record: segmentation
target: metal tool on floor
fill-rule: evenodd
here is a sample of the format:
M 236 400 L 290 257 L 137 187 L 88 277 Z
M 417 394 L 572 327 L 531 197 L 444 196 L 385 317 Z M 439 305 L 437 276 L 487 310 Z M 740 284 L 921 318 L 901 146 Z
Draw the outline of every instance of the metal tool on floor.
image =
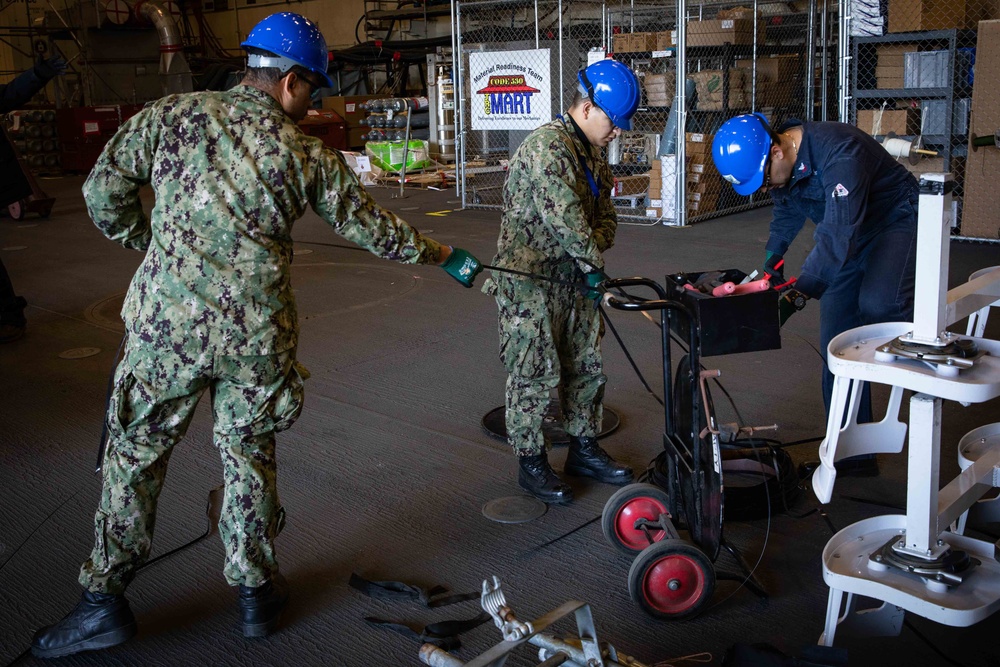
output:
M 717 579 L 738 580 L 762 597 L 767 595 L 738 551 L 723 539 L 723 481 L 724 455 L 720 441 L 720 429 L 705 379 L 718 376 L 720 371 L 702 370 L 701 357 L 780 348 L 777 291 L 769 290 L 717 297 L 684 287 L 698 282 L 704 274 L 668 275 L 665 286 L 646 278 L 608 279 L 604 286 L 609 290 L 638 286 L 650 288 L 658 298 L 624 300 L 610 292 L 603 297 L 606 305 L 622 311 L 660 311 L 665 423 L 661 451 L 639 483 L 623 487 L 606 502 L 602 517 L 603 533 L 612 545 L 635 558 L 627 576 L 630 596 L 648 615 L 664 619 L 680 619 L 696 615 L 711 601 Z M 687 340 L 688 353 L 673 370 L 670 348 L 671 330 Z M 723 548 L 733 556 L 742 575 L 717 572 L 713 565 Z M 721 282 L 741 283 L 746 274 L 734 269 L 712 273 Z M 681 539 L 678 525 L 687 529 L 691 540 Z
M 612 645 L 599 642 L 593 617 L 589 604 L 579 601 L 570 601 L 530 622 L 520 621 L 507 602 L 499 580 L 495 575 L 491 582 L 484 580 L 481 598 L 482 608 L 488 613 L 503 636 L 503 640 L 469 662 L 464 662 L 447 651 L 428 642 L 420 648 L 420 658 L 423 663 L 435 667 L 502 667 L 513 652 L 527 643 L 538 648 L 539 667 L 554 667 L 560 665 L 571 667 L 645 667 L 642 663 L 620 652 Z M 571 614 L 575 615 L 577 630 L 574 636 L 561 637 L 546 631 L 551 625 Z
M 995 543 L 965 535 L 967 512 L 984 506 L 980 499 L 1000 484 L 1000 423 L 988 424 L 967 434 L 959 444 L 960 475 L 942 487 L 940 480 L 942 402 L 949 399 L 967 405 L 1000 397 L 1000 341 L 981 338 L 986 309 L 1000 302 L 1000 266 L 975 273 L 970 281 L 947 292 L 952 182 L 949 174 L 926 174 L 920 179 L 914 322 L 872 324 L 847 331 L 831 340 L 826 354 L 834 385 L 826 437 L 819 448 L 821 464 L 813 476 L 813 489 L 822 503 L 830 502 L 836 477 L 835 461 L 861 454 L 900 453 L 908 436 L 907 502 L 905 515 L 874 516 L 840 530 L 823 550 L 823 578 L 830 588 L 824 632 L 818 642 L 831 647 L 837 630 L 859 629 L 867 636 L 899 634 L 906 610 L 948 626 L 967 627 L 1000 610 L 1000 564 Z M 857 416 L 863 382 L 876 382 L 892 387 L 887 411 L 881 421 L 858 424 Z M 881 608 L 856 611 L 856 595 L 882 601 Z M 965 335 L 946 331 L 946 327 L 968 316 L 974 316 Z M 899 419 L 903 391 L 914 391 L 909 403 L 909 425 Z

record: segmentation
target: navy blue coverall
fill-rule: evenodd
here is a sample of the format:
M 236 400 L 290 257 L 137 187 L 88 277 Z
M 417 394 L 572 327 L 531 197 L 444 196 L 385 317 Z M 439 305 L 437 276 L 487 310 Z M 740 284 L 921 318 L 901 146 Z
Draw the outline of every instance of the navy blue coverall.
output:
M 789 184 L 771 191 L 774 209 L 766 250 L 782 256 L 809 218 L 815 225 L 815 245 L 801 268 L 795 288 L 810 298 L 821 299 L 820 342 L 824 359 L 831 339 L 840 333 L 867 324 L 895 321 L 913 321 L 918 184 L 915 178 L 874 139 L 853 126 L 837 122 L 790 122 L 778 128 L 779 133 L 801 124 L 802 138 Z M 825 366 L 822 379 L 824 402 L 829 415 L 833 376 Z M 866 384 L 858 417 L 861 422 L 871 421 L 870 395 Z

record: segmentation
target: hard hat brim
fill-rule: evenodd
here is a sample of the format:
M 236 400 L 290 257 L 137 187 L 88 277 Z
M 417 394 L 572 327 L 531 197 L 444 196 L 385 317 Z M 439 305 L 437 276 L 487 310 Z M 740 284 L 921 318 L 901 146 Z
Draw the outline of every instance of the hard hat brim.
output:
M 762 167 L 750 180 L 742 184 L 733 184 L 733 187 L 737 194 L 744 196 L 753 194 L 762 187 L 764 180 L 764 170 Z

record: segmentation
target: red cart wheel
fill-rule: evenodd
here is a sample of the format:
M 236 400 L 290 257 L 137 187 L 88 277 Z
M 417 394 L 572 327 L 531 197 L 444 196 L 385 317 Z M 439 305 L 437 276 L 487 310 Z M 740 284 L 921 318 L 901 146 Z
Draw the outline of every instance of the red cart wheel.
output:
M 23 200 L 18 200 L 8 205 L 8 212 L 11 218 L 18 221 L 23 219 L 25 215 L 25 204 Z
M 630 568 L 628 579 L 630 597 L 648 614 L 656 618 L 676 620 L 693 617 L 698 614 L 713 595 L 716 580 L 714 568 L 708 557 L 694 545 L 683 540 L 669 539 L 650 546 L 637 557 Z
M 611 496 L 605 505 L 602 515 L 602 529 L 607 540 L 622 552 L 632 556 L 650 546 L 650 542 L 643 530 L 634 528 L 638 519 L 656 521 L 661 514 L 668 512 L 669 498 L 667 492 L 660 487 L 650 484 L 632 484 L 624 487 Z M 662 529 L 650 527 L 649 534 L 654 543 L 664 539 L 666 535 Z

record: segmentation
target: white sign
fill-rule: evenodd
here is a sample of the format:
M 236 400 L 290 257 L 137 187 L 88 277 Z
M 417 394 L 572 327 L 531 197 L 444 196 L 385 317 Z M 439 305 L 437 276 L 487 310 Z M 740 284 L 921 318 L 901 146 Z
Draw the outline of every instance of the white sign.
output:
M 471 87 L 471 122 L 473 130 L 531 130 L 552 119 L 551 105 L 552 83 L 550 76 L 550 49 L 531 50 L 496 52 L 474 52 L 469 54 L 469 79 Z

